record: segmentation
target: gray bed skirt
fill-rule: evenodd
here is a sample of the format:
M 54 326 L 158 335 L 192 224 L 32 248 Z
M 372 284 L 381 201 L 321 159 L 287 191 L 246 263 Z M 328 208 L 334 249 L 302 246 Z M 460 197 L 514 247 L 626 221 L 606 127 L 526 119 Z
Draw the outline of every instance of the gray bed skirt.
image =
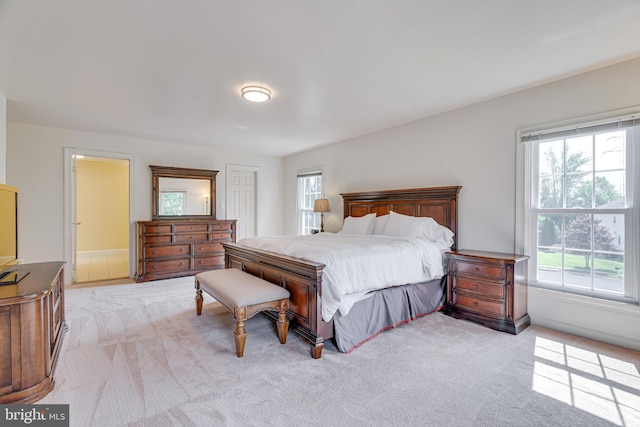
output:
M 411 284 L 374 291 L 370 297 L 355 304 L 346 316 L 341 316 L 338 311 L 334 317 L 334 338 L 339 351 L 349 353 L 374 337 L 384 330 L 392 328 L 438 310 L 444 305 L 446 286 L 446 274 L 443 278 L 417 284 Z

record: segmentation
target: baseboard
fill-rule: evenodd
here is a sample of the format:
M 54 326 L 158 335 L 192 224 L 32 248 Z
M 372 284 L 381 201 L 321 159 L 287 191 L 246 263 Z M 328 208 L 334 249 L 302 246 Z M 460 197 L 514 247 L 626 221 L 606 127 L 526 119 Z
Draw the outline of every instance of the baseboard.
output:
M 129 252 L 129 248 L 124 248 L 122 249 L 113 249 L 99 250 L 81 251 L 77 251 L 77 255 L 103 255 L 120 254 L 124 254 Z

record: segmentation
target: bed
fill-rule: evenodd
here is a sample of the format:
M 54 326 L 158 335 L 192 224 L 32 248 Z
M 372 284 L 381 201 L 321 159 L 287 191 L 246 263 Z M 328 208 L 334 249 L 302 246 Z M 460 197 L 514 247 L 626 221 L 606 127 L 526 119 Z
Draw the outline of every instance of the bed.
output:
M 358 323 L 369 323 L 376 333 L 441 308 L 444 282 L 440 278 L 419 284 L 414 283 L 375 291 L 368 298 L 354 303 L 346 317 L 337 312 L 333 317 L 323 319 L 323 284 L 324 264 L 278 253 L 232 243 L 224 243 L 226 268 L 237 268 L 286 288 L 291 293 L 289 313 L 291 320 L 290 329 L 298 333 L 309 342 L 312 358 L 321 358 L 325 340 L 333 338 L 341 351 L 349 351 L 365 342 L 369 337 L 355 337 L 340 341 L 345 330 Z M 461 186 L 440 187 L 349 193 L 342 193 L 344 218 L 357 218 L 373 214 L 377 217 L 385 216 L 391 212 L 406 216 L 429 217 L 452 232 L 451 249 L 456 249 L 457 233 L 457 198 Z M 411 306 L 402 308 L 404 320 L 384 319 L 384 301 L 397 296 L 396 303 Z

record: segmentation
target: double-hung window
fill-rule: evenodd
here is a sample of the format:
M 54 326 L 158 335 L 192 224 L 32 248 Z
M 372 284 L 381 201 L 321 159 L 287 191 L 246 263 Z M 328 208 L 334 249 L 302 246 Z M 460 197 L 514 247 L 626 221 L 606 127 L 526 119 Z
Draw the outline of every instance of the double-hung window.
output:
M 322 198 L 322 170 L 318 168 L 312 170 L 302 171 L 297 174 L 298 189 L 297 200 L 298 233 L 302 235 L 307 235 L 312 234 L 312 230 L 320 230 L 320 216 L 313 212 L 314 202 L 317 199 Z
M 640 210 L 640 118 L 627 115 L 559 127 L 520 132 L 520 141 L 524 156 L 524 197 L 522 247 L 531 256 L 529 276 L 531 282 L 541 287 L 606 299 L 630 302 L 638 302 Z

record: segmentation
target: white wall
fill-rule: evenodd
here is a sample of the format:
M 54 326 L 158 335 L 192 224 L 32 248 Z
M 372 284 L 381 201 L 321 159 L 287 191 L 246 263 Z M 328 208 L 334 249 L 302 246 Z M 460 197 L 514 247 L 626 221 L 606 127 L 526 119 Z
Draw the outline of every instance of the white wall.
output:
M 295 197 L 296 171 L 315 166 L 324 166 L 323 183 L 326 197 L 330 200 L 332 212 L 325 216 L 325 228 L 329 231 L 340 230 L 342 218 L 341 192 L 453 185 L 460 185 L 458 242 L 460 248 L 510 252 L 515 248 L 516 181 L 516 129 L 601 113 L 640 105 L 640 58 L 455 110 L 400 126 L 287 157 L 284 162 L 284 193 L 285 233 L 296 233 Z M 529 301 L 529 310 L 533 323 L 584 335 L 640 350 L 640 328 L 629 325 L 640 325 L 640 311 L 637 306 L 618 307 L 614 304 L 607 304 L 531 289 Z
M 158 165 L 218 170 L 216 191 L 218 204 L 217 217 L 221 219 L 225 218 L 225 209 L 220 209 L 220 202 L 225 201 L 225 165 L 229 163 L 259 167 L 259 197 L 261 204 L 258 220 L 258 227 L 262 234 L 282 234 L 282 159 L 278 157 L 259 156 L 213 147 L 169 143 L 29 125 L 9 122 L 7 126 L 7 177 L 9 182 L 20 189 L 19 206 L 19 237 L 20 257 L 26 262 L 64 260 L 64 202 L 63 198 L 64 174 L 64 147 L 69 147 L 125 153 L 134 156 L 132 171 L 134 183 L 134 221 L 151 219 L 151 171 L 148 165 Z M 68 283 L 71 275 L 67 273 L 66 278 Z
M 0 183 L 7 184 L 6 177 L 6 97 L 0 92 Z

